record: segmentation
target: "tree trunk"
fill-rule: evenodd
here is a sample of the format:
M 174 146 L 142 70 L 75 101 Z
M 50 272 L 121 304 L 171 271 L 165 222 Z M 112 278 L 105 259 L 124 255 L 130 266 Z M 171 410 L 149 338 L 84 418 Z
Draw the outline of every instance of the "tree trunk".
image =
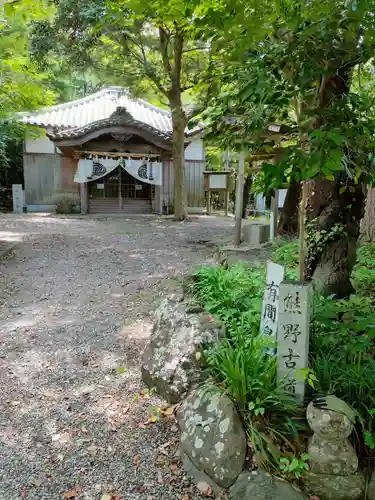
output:
M 316 180 L 309 180 L 306 187 L 307 192 L 305 209 L 306 213 L 306 244 L 307 252 L 305 260 L 305 279 L 314 281 L 317 291 L 327 296 L 332 294 L 337 298 L 346 298 L 354 291 L 350 279 L 351 273 L 356 260 L 356 250 L 360 227 L 360 222 L 362 218 L 364 209 L 364 194 L 360 183 L 353 184 L 340 195 L 340 181 Z
M 185 163 L 184 159 L 185 149 L 185 143 L 184 145 L 185 136 L 186 116 L 181 103 L 171 105 L 172 113 L 172 125 L 173 127 L 172 142 L 173 168 L 174 172 L 174 218 L 179 221 L 188 220 L 187 199 L 185 187 Z
M 243 205 L 242 218 L 245 219 L 247 215 L 247 208 L 249 201 L 251 188 L 252 186 L 253 178 L 252 174 L 248 174 L 245 181 L 244 185 L 243 198 Z
M 364 194 L 360 180 L 356 183 L 349 179 L 344 172 L 336 173 L 334 180 L 318 179 L 307 181 L 306 188 L 305 213 L 305 238 L 306 246 L 304 278 L 314 281 L 317 291 L 325 296 L 333 295 L 337 298 L 347 298 L 354 290 L 350 279 L 352 271 L 356 261 L 356 252 L 357 242 L 360 231 L 360 222 L 363 216 L 364 208 Z M 320 110 L 314 125 L 314 129 L 326 129 L 329 124 L 329 117 L 330 113 L 325 111 L 331 108 L 348 94 L 352 70 L 356 64 L 354 60 L 342 65 L 336 73 L 321 77 L 320 84 L 317 95 L 316 108 Z
M 365 208 L 365 212 L 364 217 L 361 223 L 361 239 L 366 242 L 375 242 L 375 188 L 369 187 L 367 193 Z
M 283 207 L 281 211 L 277 231 L 278 235 L 297 235 L 298 231 L 299 211 L 299 204 L 301 193 L 301 182 L 292 181 L 288 188 Z

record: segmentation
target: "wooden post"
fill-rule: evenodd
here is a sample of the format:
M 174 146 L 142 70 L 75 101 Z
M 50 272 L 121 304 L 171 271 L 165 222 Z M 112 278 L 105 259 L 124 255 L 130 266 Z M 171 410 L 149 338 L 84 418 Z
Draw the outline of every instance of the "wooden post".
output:
M 275 189 L 275 195 L 271 200 L 271 208 L 270 229 L 270 238 L 271 242 L 277 235 L 278 215 L 279 192 L 279 191 Z
M 88 196 L 87 192 L 88 190 L 87 183 L 81 183 L 80 186 L 80 192 L 81 210 L 81 214 L 87 214 L 88 208 L 88 201 L 87 196 Z
M 305 262 L 304 264 L 305 256 L 305 210 L 306 206 L 307 190 L 306 181 L 302 181 L 302 192 L 300 204 L 299 215 L 299 278 L 302 282 L 304 280 Z
M 229 194 L 228 187 L 227 185 L 227 190 L 225 192 L 224 204 L 225 206 L 225 214 L 226 218 L 228 216 L 229 206 Z
M 212 211 L 211 202 L 211 192 L 209 187 L 207 194 L 207 214 L 210 215 L 211 215 Z
M 237 181 L 236 192 L 235 215 L 235 228 L 234 245 L 238 246 L 241 242 L 241 233 L 242 219 L 243 199 L 244 181 L 245 159 L 245 153 L 242 151 L 240 154 Z
M 119 208 L 121 211 L 122 207 L 122 203 L 121 186 L 121 173 L 122 167 L 118 167 L 119 177 L 119 181 L 118 185 L 119 191 Z

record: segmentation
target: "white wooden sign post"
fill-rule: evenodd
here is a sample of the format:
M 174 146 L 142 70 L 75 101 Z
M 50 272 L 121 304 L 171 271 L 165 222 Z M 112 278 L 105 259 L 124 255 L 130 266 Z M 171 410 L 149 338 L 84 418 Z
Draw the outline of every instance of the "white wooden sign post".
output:
M 284 267 L 269 261 L 267 264 L 267 273 L 266 284 L 263 301 L 260 330 L 260 334 L 271 336 L 276 341 L 279 307 L 279 287 L 284 278 Z
M 20 184 L 13 184 L 12 187 L 13 212 L 14 213 L 18 214 L 22 214 L 23 212 L 23 192 L 22 185 Z
M 302 400 L 305 392 L 305 382 L 300 371 L 308 368 L 309 340 L 309 328 L 312 305 L 312 284 L 308 282 L 299 282 L 283 281 L 280 285 L 279 305 L 278 328 L 277 336 L 278 340 L 278 379 L 285 381 L 287 389 Z

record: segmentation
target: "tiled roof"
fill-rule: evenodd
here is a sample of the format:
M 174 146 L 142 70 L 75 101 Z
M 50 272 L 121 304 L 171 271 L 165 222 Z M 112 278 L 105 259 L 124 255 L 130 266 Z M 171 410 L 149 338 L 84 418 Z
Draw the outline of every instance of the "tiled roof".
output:
M 67 103 L 61 104 L 29 113 L 23 113 L 22 118 L 23 122 L 29 124 L 47 128 L 71 129 L 84 127 L 96 121 L 108 119 L 116 110 L 119 107 L 125 108 L 136 121 L 141 122 L 167 135 L 171 134 L 172 130 L 172 124 L 170 112 L 152 105 L 141 99 L 132 99 L 127 92 L 127 91 L 120 87 L 108 87 L 87 97 Z M 200 127 L 192 130 L 186 130 L 186 135 L 190 135 L 199 131 Z

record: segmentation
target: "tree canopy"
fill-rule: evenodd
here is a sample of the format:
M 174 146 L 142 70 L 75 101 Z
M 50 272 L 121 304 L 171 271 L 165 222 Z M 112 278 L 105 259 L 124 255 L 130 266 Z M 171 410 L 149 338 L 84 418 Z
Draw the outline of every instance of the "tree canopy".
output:
M 313 278 L 324 292 L 346 295 L 351 292 L 350 273 L 355 261 L 355 247 L 363 214 L 364 196 L 362 185 L 372 181 L 375 140 L 373 97 L 352 85 L 355 73 L 373 57 L 375 42 L 374 16 L 375 4 L 372 0 L 340 0 L 336 2 L 325 0 L 279 0 L 221 1 L 209 0 L 201 5 L 200 15 L 195 21 L 197 37 L 209 40 L 211 45 L 210 86 L 212 93 L 204 117 L 207 121 L 211 140 L 222 146 L 236 148 L 256 148 L 264 143 L 264 133 L 270 123 L 279 122 L 292 126 L 295 130 L 282 145 L 283 151 L 276 162 L 263 163 L 258 179 L 258 188 L 262 192 L 281 186 L 286 176 L 288 181 L 308 181 L 303 202 L 307 220 L 305 274 L 306 279 Z

